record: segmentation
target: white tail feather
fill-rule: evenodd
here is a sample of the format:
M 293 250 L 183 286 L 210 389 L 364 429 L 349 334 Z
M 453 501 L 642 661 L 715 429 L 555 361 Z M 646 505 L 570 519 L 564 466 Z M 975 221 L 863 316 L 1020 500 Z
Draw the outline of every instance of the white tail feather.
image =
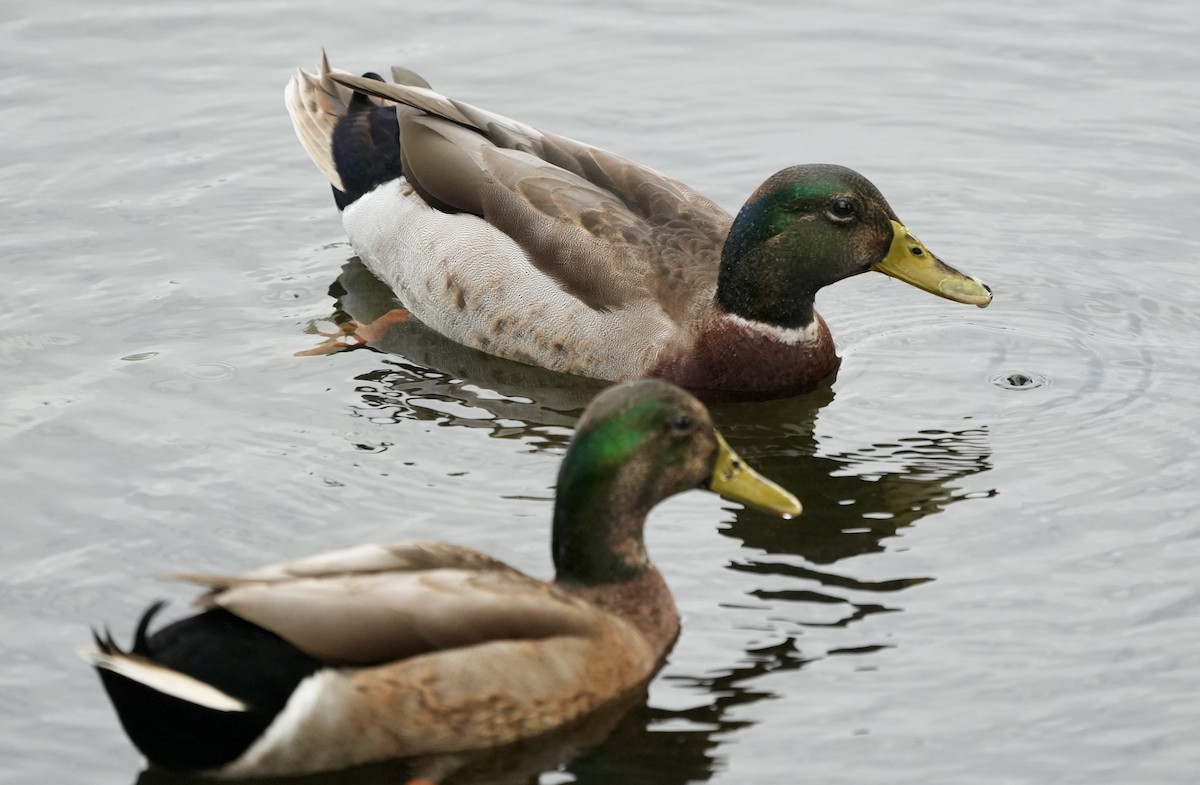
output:
M 315 76 L 302 71 L 297 72 L 289 81 L 285 89 L 285 104 L 297 135 L 310 158 L 318 168 L 337 189 L 344 190 L 340 177 L 334 164 L 330 145 L 334 128 L 338 120 L 346 111 L 351 91 L 336 84 L 330 78 L 331 70 L 323 53 L 319 73 Z
M 120 653 L 107 653 L 94 649 L 80 652 L 81 656 L 94 667 L 107 669 L 162 693 L 214 710 L 232 712 L 244 712 L 248 710 L 246 704 L 214 687 L 190 676 L 139 658 Z

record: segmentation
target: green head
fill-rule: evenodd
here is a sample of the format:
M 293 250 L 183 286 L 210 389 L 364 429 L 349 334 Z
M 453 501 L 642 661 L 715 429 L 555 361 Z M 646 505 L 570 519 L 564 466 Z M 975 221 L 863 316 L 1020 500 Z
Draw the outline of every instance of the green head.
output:
M 716 298 L 723 309 L 744 318 L 787 328 L 803 328 L 812 322 L 814 296 L 821 287 L 870 270 L 882 272 L 949 299 L 984 306 L 991 300 L 990 290 L 977 279 L 965 275 L 942 263 L 900 222 L 876 186 L 853 170 L 834 165 L 819 164 L 790 167 L 770 177 L 748 200 L 735 219 L 723 248 Z
M 684 390 L 659 380 L 644 380 L 610 387 L 596 398 L 583 415 L 560 469 L 556 497 L 552 549 L 559 580 L 588 584 L 610 583 L 636 576 L 649 565 L 642 540 L 645 517 L 658 502 L 678 493 L 699 487 L 788 518 L 800 513 L 800 503 L 785 491 L 748 468 L 715 431 L 709 413 L 700 402 Z

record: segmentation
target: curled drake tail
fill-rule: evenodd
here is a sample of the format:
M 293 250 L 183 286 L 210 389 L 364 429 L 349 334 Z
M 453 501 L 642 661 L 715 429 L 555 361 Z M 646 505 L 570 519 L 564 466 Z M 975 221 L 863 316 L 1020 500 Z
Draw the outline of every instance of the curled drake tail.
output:
M 94 632 L 95 648 L 82 654 L 96 669 L 127 735 L 153 765 L 172 770 L 197 771 L 218 768 L 237 759 L 260 737 L 284 706 L 297 685 L 319 667 L 317 662 L 272 633 L 218 608 L 170 625 L 148 637 L 146 629 L 163 604 L 152 605 L 142 616 L 130 651 L 121 650 L 107 630 L 103 636 Z
M 397 112 L 411 111 L 406 107 L 397 107 L 394 103 L 372 98 L 336 83 L 330 76 L 336 72 L 330 66 L 323 52 L 318 74 L 314 75 L 300 70 L 290 80 L 285 90 L 285 103 L 297 135 L 310 158 L 331 183 L 339 211 L 379 185 L 403 176 Z M 428 88 L 428 82 L 408 69 L 392 67 L 392 78 L 396 84 Z M 378 74 L 367 72 L 363 78 L 384 82 Z

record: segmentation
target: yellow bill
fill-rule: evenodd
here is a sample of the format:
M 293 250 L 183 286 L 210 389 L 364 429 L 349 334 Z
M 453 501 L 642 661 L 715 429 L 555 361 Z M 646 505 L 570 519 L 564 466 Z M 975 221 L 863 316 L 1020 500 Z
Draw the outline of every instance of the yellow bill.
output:
M 893 220 L 893 239 L 887 256 L 872 269 L 939 296 L 958 302 L 985 307 L 992 301 L 992 291 L 979 279 L 964 274 L 945 264 L 928 250 L 905 226 Z
M 713 472 L 705 487 L 727 499 L 739 502 L 760 510 L 787 518 L 792 518 L 801 514 L 802 506 L 798 499 L 778 485 L 762 476 L 748 466 L 718 433 L 719 452 Z

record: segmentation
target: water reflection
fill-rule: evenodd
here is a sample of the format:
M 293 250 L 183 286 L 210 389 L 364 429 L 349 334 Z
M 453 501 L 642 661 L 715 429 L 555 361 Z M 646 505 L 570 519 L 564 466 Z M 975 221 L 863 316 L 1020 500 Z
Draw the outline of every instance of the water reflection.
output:
M 968 496 L 955 482 L 991 468 L 991 447 L 986 424 L 952 430 L 926 428 L 885 443 L 848 447 L 840 444 L 822 449 L 813 433 L 817 417 L 836 398 L 831 378 L 808 395 L 766 402 L 709 402 L 716 423 L 731 445 L 752 464 L 796 494 L 805 504 L 804 527 L 779 527 L 770 516 L 742 509 L 724 533 L 764 553 L 797 556 L 809 564 L 828 565 L 853 556 L 884 550 L 884 539 Z M 370 346 L 381 353 L 380 367 L 356 377 L 362 403 L 351 407 L 354 415 L 378 422 L 429 421 L 443 425 L 488 429 L 494 437 L 520 439 L 535 449 L 565 446 L 581 411 L 605 383 L 555 372 L 491 356 L 450 341 L 412 319 L 393 326 Z M 397 306 L 394 294 L 355 258 L 349 261 L 329 290 L 338 302 L 331 321 L 369 323 Z M 780 565 L 758 558 L 732 568 L 820 580 L 821 584 L 880 592 L 893 591 L 925 580 L 918 578 L 870 584 L 792 564 Z
M 754 723 L 743 719 L 734 719 L 729 716 L 735 708 L 774 697 L 772 693 L 753 688 L 751 684 L 766 673 L 798 670 L 811 660 L 801 656 L 792 639 L 777 644 L 747 651 L 744 663 L 704 677 L 669 677 L 673 682 L 685 684 L 708 694 L 709 700 L 701 705 L 681 710 L 663 710 L 643 703 L 634 708 L 600 745 L 566 767 L 578 783 L 593 785 L 620 782 L 629 785 L 678 785 L 709 780 L 717 768 L 716 748 L 731 734 Z
M 755 510 L 741 509 L 723 533 L 742 541 L 752 555 L 728 565 L 729 569 L 745 573 L 787 578 L 783 588 L 759 588 L 751 594 L 762 602 L 793 602 L 813 608 L 815 618 L 796 622 L 802 627 L 846 627 L 874 614 L 900 610 L 898 605 L 880 599 L 933 579 L 929 576 L 898 577 L 885 580 L 864 580 L 831 566 L 856 556 L 885 551 L 885 542 L 916 522 L 966 498 L 994 495 L 994 491 L 967 493 L 958 481 L 991 469 L 989 430 L 985 425 L 956 430 L 926 429 L 888 442 L 837 450 L 822 449 L 812 433 L 820 410 L 833 401 L 834 392 L 827 386 L 814 395 L 770 404 L 721 405 L 713 411 L 732 446 L 751 463 L 801 498 L 805 507 L 803 526 L 781 527 Z
M 850 557 L 884 550 L 882 541 L 915 522 L 969 496 L 992 494 L 966 493 L 955 482 L 991 469 L 991 450 L 988 427 L 984 425 L 955 430 L 927 429 L 887 442 L 834 451 L 822 450 L 811 433 L 818 410 L 832 400 L 831 391 L 825 400 L 796 399 L 753 410 L 717 407 L 714 411 L 720 428 L 735 449 L 754 465 L 804 500 L 804 527 L 776 527 L 769 518 L 751 510 L 742 510 L 726 533 L 768 553 L 793 553 L 814 564 L 831 564 Z
M 446 425 L 488 429 L 494 437 L 523 439 L 536 448 L 566 445 L 578 417 L 591 399 L 605 386 L 604 382 L 556 373 L 548 370 L 492 356 L 451 341 L 414 320 L 393 324 L 368 346 L 383 355 L 379 368 L 356 377 L 363 404 L 353 407 L 353 414 L 376 422 L 425 421 Z M 329 321 L 339 326 L 353 320 L 361 324 L 370 324 L 398 306 L 394 293 L 354 258 L 346 264 L 337 280 L 329 288 L 337 303 Z

